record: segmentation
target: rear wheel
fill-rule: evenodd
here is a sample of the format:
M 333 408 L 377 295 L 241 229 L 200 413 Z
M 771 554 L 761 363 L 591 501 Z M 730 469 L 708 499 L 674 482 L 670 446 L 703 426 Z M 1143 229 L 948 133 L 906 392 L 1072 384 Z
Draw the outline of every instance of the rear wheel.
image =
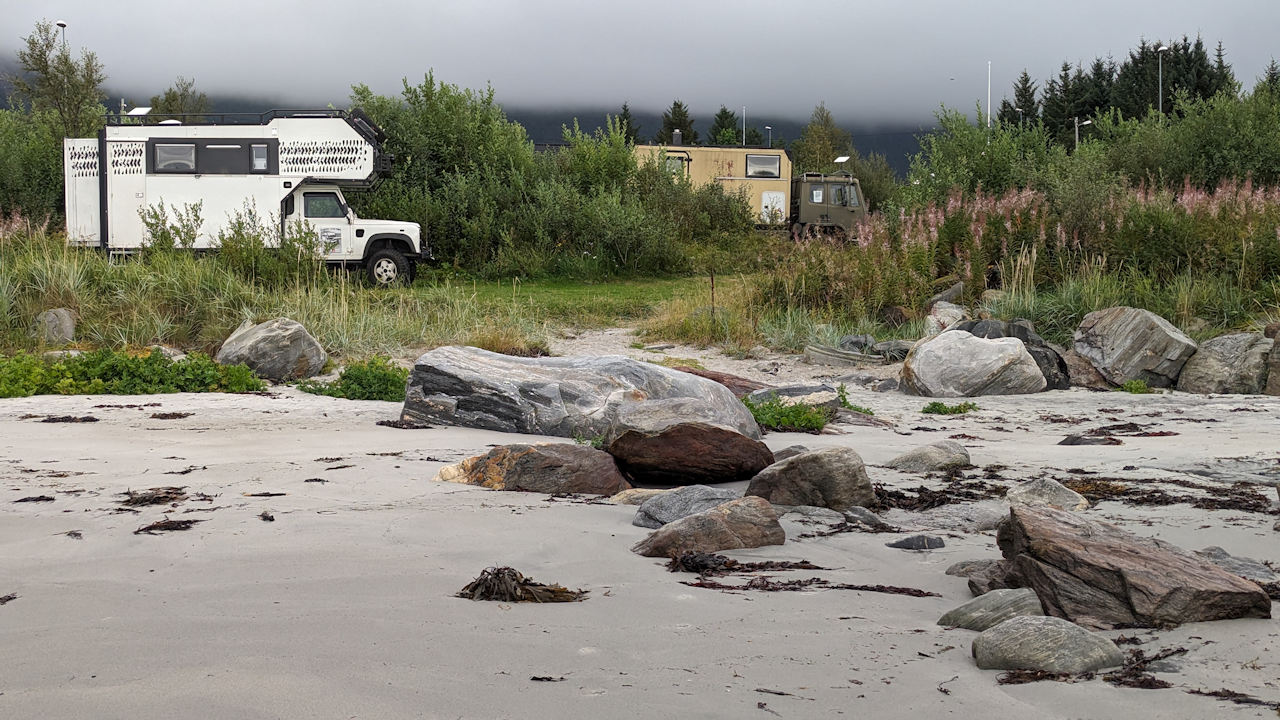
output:
M 385 248 L 375 252 L 369 259 L 366 266 L 367 274 L 369 281 L 376 286 L 387 286 L 399 284 L 406 284 L 411 280 L 409 263 L 405 256 L 398 251 L 390 248 Z

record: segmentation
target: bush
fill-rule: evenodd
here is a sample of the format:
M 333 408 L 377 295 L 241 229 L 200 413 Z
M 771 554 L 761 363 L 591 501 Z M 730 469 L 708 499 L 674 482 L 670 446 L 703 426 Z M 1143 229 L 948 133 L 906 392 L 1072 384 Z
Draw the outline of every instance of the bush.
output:
M 158 349 L 143 357 L 101 348 L 81 355 L 49 362 L 37 356 L 22 353 L 9 357 L 0 357 L 0 397 L 24 397 L 49 394 L 115 394 L 122 395 L 189 392 L 249 392 L 263 390 L 266 384 L 243 365 L 226 366 L 216 364 L 206 355 L 195 353 L 176 361 L 168 359 Z
M 775 394 L 763 401 L 756 402 L 744 397 L 742 401 L 763 429 L 782 432 L 806 432 L 815 434 L 821 431 L 831 418 L 830 412 L 826 409 L 801 403 L 787 403 Z
M 344 367 L 336 381 L 329 383 L 310 380 L 303 380 L 296 384 L 298 388 L 308 393 L 355 400 L 378 400 L 394 402 L 404 401 L 409 370 L 394 365 L 389 358 L 376 356 L 364 362 L 353 362 Z
M 964 414 L 979 409 L 975 403 L 967 401 L 956 405 L 948 405 L 940 401 L 933 401 L 924 406 L 920 412 L 928 414 L 953 415 Z

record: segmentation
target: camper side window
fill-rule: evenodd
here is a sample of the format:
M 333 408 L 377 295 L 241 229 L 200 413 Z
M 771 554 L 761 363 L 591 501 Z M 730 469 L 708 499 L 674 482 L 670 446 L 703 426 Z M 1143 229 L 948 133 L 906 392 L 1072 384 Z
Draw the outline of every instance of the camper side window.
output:
M 304 193 L 304 213 L 307 218 L 344 218 L 345 214 L 342 204 L 335 193 Z
M 160 172 L 195 172 L 195 144 L 155 144 L 155 171 Z
M 267 172 L 268 168 L 268 149 L 267 145 L 251 145 L 251 159 L 252 161 L 251 168 L 253 172 Z
M 824 204 L 824 184 L 810 184 L 810 202 L 814 204 Z
M 746 157 L 746 177 L 775 178 L 780 178 L 780 161 L 781 157 L 777 155 L 756 155 L 748 154 Z

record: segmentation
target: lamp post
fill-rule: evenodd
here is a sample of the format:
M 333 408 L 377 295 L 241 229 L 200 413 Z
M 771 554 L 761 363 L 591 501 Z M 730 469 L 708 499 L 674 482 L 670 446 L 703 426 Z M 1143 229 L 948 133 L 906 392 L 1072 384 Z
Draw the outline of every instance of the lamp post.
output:
M 1024 119 L 1024 111 L 1022 108 L 1015 106 L 1014 108 L 1019 114 L 1019 125 L 1020 129 L 1022 128 Z
M 1163 116 L 1163 75 L 1162 68 L 1163 54 L 1170 49 L 1168 46 L 1162 45 L 1157 49 L 1158 59 L 1158 112 Z
M 768 134 L 768 147 L 772 149 L 772 127 L 766 124 L 765 128 Z
M 61 29 L 61 37 L 62 43 L 65 47 L 65 30 L 67 26 L 66 22 L 62 20 L 57 20 L 55 23 L 57 27 Z
M 1074 147 L 1078 148 L 1079 140 L 1079 130 L 1081 126 L 1087 126 L 1092 124 L 1092 120 L 1088 119 L 1083 122 L 1079 120 L 1078 116 L 1074 117 L 1075 123 L 1075 143 Z

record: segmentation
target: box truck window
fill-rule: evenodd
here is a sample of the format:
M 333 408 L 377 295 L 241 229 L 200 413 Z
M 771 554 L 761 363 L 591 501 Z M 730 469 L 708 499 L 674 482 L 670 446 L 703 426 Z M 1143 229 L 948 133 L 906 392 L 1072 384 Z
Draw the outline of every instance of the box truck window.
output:
M 155 168 L 157 172 L 195 172 L 195 144 L 155 144 Z
M 251 145 L 252 155 L 252 172 L 266 172 L 268 169 L 268 149 L 266 145 Z
M 748 154 L 746 157 L 747 173 L 747 177 L 775 178 L 780 178 L 780 156 L 774 155 L 756 155 Z
M 307 218 L 341 218 L 346 216 L 341 203 L 335 193 L 304 193 L 304 213 Z

